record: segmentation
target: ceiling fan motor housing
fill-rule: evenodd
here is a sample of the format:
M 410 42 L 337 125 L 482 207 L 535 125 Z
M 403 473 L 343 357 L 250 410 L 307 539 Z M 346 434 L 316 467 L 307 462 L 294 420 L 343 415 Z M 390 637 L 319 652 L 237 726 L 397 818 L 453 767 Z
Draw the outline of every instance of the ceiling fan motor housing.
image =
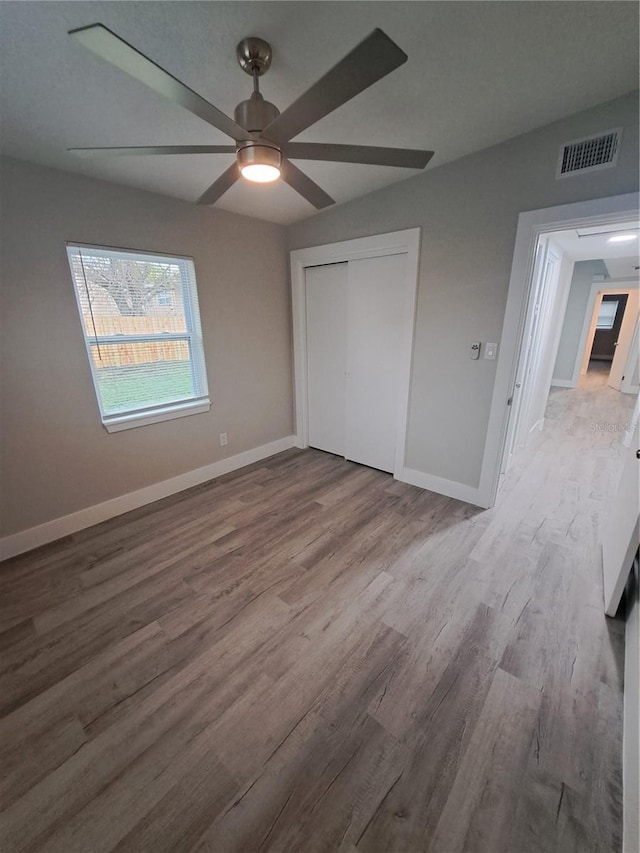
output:
M 259 133 L 273 121 L 280 113 L 275 105 L 265 100 L 259 92 L 253 92 L 250 98 L 239 103 L 235 110 L 234 115 L 236 123 L 247 130 L 252 133 Z

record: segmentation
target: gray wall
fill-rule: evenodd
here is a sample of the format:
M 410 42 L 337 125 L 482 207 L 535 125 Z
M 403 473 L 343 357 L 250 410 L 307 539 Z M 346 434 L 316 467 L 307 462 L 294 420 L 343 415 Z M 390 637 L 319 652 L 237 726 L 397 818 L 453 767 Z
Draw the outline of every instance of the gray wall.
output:
M 505 308 L 518 215 L 522 211 L 635 191 L 638 187 L 638 96 L 634 93 L 478 153 L 315 216 L 289 228 L 291 250 L 420 225 L 422 233 L 418 299 L 407 450 L 408 467 L 472 486 L 478 486 L 497 362 L 468 359 L 470 341 L 499 341 Z M 557 181 L 555 171 L 560 143 L 623 125 L 624 137 L 617 167 Z
M 17 161 L 4 160 L 1 173 L 2 203 L 2 423 L 0 535 L 13 533 L 208 464 L 292 433 L 290 316 L 284 228 L 275 225 Z M 192 256 L 195 261 L 212 407 L 210 412 L 108 435 L 101 426 L 65 251 L 66 240 Z M 217 434 L 227 431 L 230 445 L 221 449 Z
M 553 380 L 568 381 L 572 379 L 591 288 L 594 276 L 602 274 L 607 275 L 607 269 L 604 261 L 600 260 L 576 261 L 574 269 L 560 341 L 553 374 Z
M 13 160 L 2 163 L 2 422 L 0 535 L 7 535 L 191 470 L 291 433 L 292 429 L 290 318 L 285 230 L 279 226 Z M 518 214 L 525 210 L 633 191 L 638 187 L 638 134 L 637 93 L 627 96 L 312 217 L 288 229 L 288 247 L 297 248 L 416 226 L 422 227 L 419 292 L 408 439 L 408 467 L 473 486 L 478 485 L 496 364 L 467 358 L 469 342 L 500 340 Z M 108 435 L 100 423 L 65 254 L 66 240 L 189 255 L 195 258 L 213 409 L 209 413 Z M 581 177 L 554 181 L 559 143 L 616 126 L 625 127 L 618 167 Z M 219 448 L 218 432 L 229 432 L 229 447 Z

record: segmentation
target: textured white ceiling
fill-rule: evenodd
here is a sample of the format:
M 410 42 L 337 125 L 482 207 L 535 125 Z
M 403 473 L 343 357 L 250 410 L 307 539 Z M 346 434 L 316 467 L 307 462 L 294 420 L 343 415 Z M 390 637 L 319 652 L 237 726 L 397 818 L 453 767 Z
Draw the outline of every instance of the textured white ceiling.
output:
M 617 234 L 631 234 L 640 235 L 638 220 L 629 220 L 622 222 L 585 229 L 573 229 L 553 232 L 549 235 L 559 244 L 568 258 L 575 261 L 598 259 L 620 259 L 631 266 L 633 261 L 638 264 L 639 239 L 624 243 L 610 243 L 608 239 Z
M 560 246 L 567 257 L 573 261 L 603 260 L 611 279 L 623 278 L 638 279 L 640 239 L 625 243 L 610 243 L 609 238 L 616 234 L 635 234 L 640 236 L 639 224 L 638 220 L 628 220 L 601 226 L 552 232 L 548 235 Z
M 0 2 L 2 149 L 5 154 L 193 201 L 232 161 L 225 155 L 164 156 L 85 161 L 66 152 L 67 147 L 229 143 L 223 134 L 86 52 L 68 37 L 67 30 L 97 22 L 103 23 L 228 114 L 250 93 L 252 83 L 235 62 L 235 45 L 243 36 L 258 35 L 273 44 L 273 66 L 262 82 L 263 93 L 282 110 L 375 27 L 382 27 L 410 57 L 406 64 L 299 136 L 301 140 L 435 149 L 429 169 L 625 93 L 637 87 L 638 49 L 638 8 L 633 2 L 151 2 L 53 2 Z M 260 187 L 239 181 L 217 204 L 221 208 L 288 224 L 316 211 L 284 183 Z M 297 163 L 340 203 L 415 174 L 413 170 L 308 162 Z
M 610 278 L 615 279 L 628 279 L 637 280 L 639 276 L 638 268 L 639 262 L 638 256 L 633 257 L 623 257 L 612 259 L 606 259 L 605 262 Z

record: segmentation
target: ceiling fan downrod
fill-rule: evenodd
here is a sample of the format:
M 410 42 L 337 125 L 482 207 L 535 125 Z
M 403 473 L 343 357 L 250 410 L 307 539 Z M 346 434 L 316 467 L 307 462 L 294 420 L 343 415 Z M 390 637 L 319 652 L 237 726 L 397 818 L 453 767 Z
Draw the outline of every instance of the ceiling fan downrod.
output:
M 253 134 L 259 134 L 281 113 L 275 105 L 265 100 L 259 89 L 259 78 L 270 69 L 272 57 L 271 46 L 265 41 L 257 37 L 247 37 L 239 42 L 236 49 L 236 55 L 241 68 L 253 78 L 254 90 L 250 98 L 239 103 L 235 110 L 235 121 L 242 127 Z M 279 151 L 279 147 L 272 144 L 275 149 Z

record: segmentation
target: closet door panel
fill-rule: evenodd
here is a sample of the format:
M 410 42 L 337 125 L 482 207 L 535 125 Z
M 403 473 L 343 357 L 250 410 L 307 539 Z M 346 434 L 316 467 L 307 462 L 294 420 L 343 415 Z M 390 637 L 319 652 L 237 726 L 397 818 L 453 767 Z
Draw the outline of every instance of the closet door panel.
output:
M 345 452 L 345 386 L 347 319 L 347 263 L 306 268 L 307 356 L 309 446 L 343 456 Z
M 398 254 L 349 262 L 347 312 L 347 360 L 346 425 L 346 459 L 393 473 L 398 419 L 398 377 L 400 373 L 403 329 L 406 254 Z

